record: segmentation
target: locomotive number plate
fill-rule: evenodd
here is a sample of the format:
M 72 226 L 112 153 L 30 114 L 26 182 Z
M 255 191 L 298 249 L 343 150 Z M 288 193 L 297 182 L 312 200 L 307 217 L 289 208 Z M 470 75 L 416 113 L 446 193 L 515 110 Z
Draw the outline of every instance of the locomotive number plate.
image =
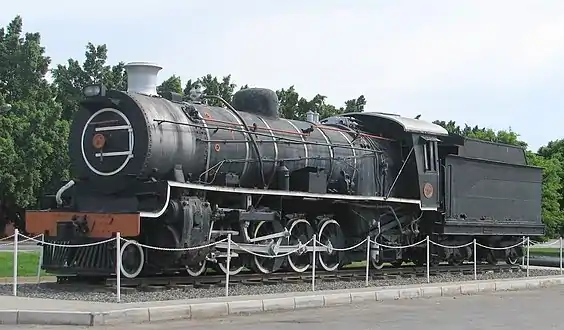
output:
M 434 190 L 432 185 L 429 183 L 425 183 L 423 191 L 425 197 L 427 198 L 431 198 L 433 195 Z

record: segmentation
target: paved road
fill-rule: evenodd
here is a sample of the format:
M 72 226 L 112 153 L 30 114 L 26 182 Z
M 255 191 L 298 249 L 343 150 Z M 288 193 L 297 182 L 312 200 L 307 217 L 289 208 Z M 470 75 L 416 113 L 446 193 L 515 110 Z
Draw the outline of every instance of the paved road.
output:
M 296 311 L 231 317 L 218 320 L 188 320 L 151 324 L 108 327 L 94 327 L 81 329 L 102 329 L 115 330 L 125 328 L 143 330 L 155 329 L 180 330 L 220 330 L 237 329 L 260 330 L 270 329 L 275 330 L 349 330 L 380 329 L 393 330 L 400 329 L 435 330 L 439 328 L 447 330 L 494 329 L 498 330 L 531 329 L 561 329 L 562 320 L 561 316 L 564 288 L 550 288 L 531 291 L 507 292 L 450 298 L 445 297 L 428 299 L 403 300 L 371 303 L 366 305 Z M 59 329 L 63 330 L 80 329 L 76 327 L 55 326 L 0 326 L 3 329 Z

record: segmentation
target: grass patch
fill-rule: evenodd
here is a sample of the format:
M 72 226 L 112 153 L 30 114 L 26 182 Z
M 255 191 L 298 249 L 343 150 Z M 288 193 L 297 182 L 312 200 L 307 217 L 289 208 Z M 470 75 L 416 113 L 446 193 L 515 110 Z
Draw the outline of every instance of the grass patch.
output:
M 40 255 L 39 252 L 33 251 L 18 252 L 18 277 L 35 276 L 37 275 L 37 269 Z M 2 251 L 0 254 L 0 277 L 13 277 L 13 252 L 9 251 Z M 42 269 L 41 274 L 43 275 L 47 275 Z
M 560 255 L 560 249 L 558 248 L 548 248 L 545 247 L 541 248 L 530 248 L 529 252 L 530 256 L 542 256 L 559 257 Z

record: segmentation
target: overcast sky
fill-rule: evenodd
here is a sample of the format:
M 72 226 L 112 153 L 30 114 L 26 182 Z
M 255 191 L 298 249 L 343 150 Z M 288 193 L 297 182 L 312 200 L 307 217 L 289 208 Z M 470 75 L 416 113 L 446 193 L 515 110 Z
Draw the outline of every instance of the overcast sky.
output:
M 363 93 L 368 100 L 367 111 L 395 112 L 405 116 L 421 115 L 426 120 L 443 119 L 500 129 L 513 128 L 535 150 L 549 140 L 563 138 L 564 104 L 564 1 L 538 0 L 381 0 L 317 1 L 277 0 L 197 1 L 181 0 L 105 0 L 87 1 L 65 0 L 18 0 L 4 2 L 0 11 L 0 25 L 4 25 L 17 14 L 23 15 L 25 31 L 41 31 L 44 44 L 54 63 L 60 63 L 71 57 L 83 60 L 86 42 L 107 43 L 111 64 L 121 61 L 152 61 L 163 65 L 160 81 L 175 73 L 185 80 L 209 73 L 216 75 L 232 74 L 236 83 L 279 89 L 294 84 L 298 92 L 307 97 L 320 93 L 328 96 L 328 102 L 338 105 Z

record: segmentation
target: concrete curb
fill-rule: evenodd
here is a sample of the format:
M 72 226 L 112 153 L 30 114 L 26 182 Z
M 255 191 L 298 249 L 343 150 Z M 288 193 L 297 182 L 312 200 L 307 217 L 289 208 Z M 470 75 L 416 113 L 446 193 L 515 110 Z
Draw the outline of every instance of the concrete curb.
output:
M 72 325 L 88 326 L 139 323 L 184 319 L 214 318 L 230 315 L 256 313 L 274 311 L 284 311 L 311 308 L 328 307 L 360 303 L 367 301 L 380 301 L 431 297 L 469 295 L 490 292 L 541 288 L 564 284 L 564 276 L 519 279 L 483 281 L 475 281 L 459 283 L 441 283 L 409 287 L 379 288 L 369 288 L 347 292 L 315 294 L 285 297 L 278 297 L 261 299 L 214 302 L 212 297 L 211 302 L 166 306 L 144 307 L 98 312 L 56 311 L 24 310 L 0 310 L 0 324 Z

